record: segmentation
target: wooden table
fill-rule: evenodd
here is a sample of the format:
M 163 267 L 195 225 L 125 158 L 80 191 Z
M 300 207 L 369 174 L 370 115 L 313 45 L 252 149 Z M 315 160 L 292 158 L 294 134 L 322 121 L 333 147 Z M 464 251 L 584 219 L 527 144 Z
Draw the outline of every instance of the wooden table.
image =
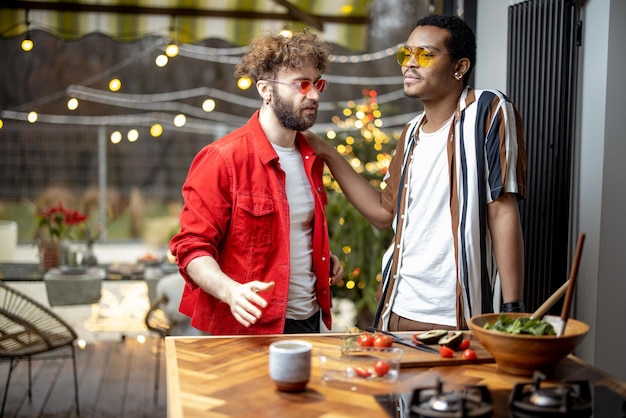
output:
M 311 379 L 304 393 L 283 393 L 276 390 L 268 375 L 268 347 L 271 342 L 281 339 L 303 339 L 311 342 L 315 349 L 332 346 L 341 347 L 345 335 L 339 334 L 295 335 L 216 337 L 166 337 L 166 346 L 168 418 L 177 418 L 238 416 L 243 417 L 370 417 L 399 416 L 395 412 L 399 400 L 409 400 L 414 388 L 432 386 L 441 378 L 446 390 L 472 385 L 487 385 L 493 401 L 494 417 L 508 416 L 508 397 L 511 390 L 518 382 L 530 382 L 531 378 L 514 376 L 499 372 L 496 365 L 476 340 L 471 342 L 478 354 L 478 363 L 461 360 L 459 352 L 453 361 L 403 346 L 408 359 L 418 356 L 425 359 L 422 368 L 413 360 L 401 367 L 398 380 L 392 383 L 357 381 L 348 382 L 322 382 L 319 364 L 314 354 Z M 587 380 L 590 384 L 605 386 L 626 397 L 626 384 L 596 369 L 571 355 L 559 364 L 547 384 L 560 381 Z

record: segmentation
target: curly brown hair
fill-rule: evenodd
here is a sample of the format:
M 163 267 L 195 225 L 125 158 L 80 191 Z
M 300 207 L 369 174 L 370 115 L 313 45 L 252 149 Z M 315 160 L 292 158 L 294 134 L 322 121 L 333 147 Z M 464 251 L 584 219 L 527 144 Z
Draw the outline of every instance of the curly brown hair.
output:
M 248 52 L 243 56 L 241 62 L 235 66 L 234 77 L 239 78 L 245 76 L 249 77 L 255 82 L 261 79 L 274 78 L 279 70 L 289 70 L 311 66 L 323 73 L 329 65 L 329 57 L 332 53 L 329 45 L 325 42 L 320 40 L 316 34 L 304 32 L 296 32 L 290 37 L 281 34 L 261 36 L 253 40 L 250 44 Z

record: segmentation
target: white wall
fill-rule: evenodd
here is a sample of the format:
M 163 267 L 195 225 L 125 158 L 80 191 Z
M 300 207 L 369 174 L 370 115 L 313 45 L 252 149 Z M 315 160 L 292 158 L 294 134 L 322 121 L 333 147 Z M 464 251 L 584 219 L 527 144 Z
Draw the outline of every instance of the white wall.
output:
M 624 169 L 626 154 L 626 129 L 623 122 L 622 104 L 626 95 L 626 83 L 623 70 L 626 66 L 626 49 L 623 44 L 626 37 L 626 3 L 622 0 L 587 0 L 581 8 L 581 18 L 584 22 L 582 44 L 579 50 L 579 85 L 578 89 L 576 153 L 573 170 L 571 251 L 573 252 L 579 232 L 585 232 L 586 238 L 578 277 L 577 292 L 574 308 L 574 317 L 590 325 L 590 332 L 576 351 L 576 355 L 626 382 L 626 363 L 623 359 L 623 349 L 626 345 L 626 231 L 626 174 Z M 478 45 L 475 84 L 478 88 L 494 87 L 506 91 L 506 54 L 507 14 L 509 5 L 519 1 L 481 0 L 478 4 L 476 33 Z
M 474 77 L 474 87 L 480 89 L 496 89 L 508 94 L 506 90 L 507 72 L 507 29 L 508 23 L 507 16 L 509 3 L 502 0 L 479 0 L 478 5 L 476 28 L 477 56 Z
M 580 273 L 580 281 L 588 284 L 578 288 L 578 304 L 581 317 L 595 329 L 595 338 L 587 338 L 581 347 L 581 357 L 593 359 L 596 366 L 626 381 L 626 362 L 623 358 L 623 348 L 626 344 L 626 276 L 624 260 L 626 256 L 626 183 L 624 166 L 626 154 L 626 135 L 624 127 L 623 102 L 626 92 L 624 73 L 626 66 L 626 49 L 623 44 L 626 37 L 626 28 L 623 23 L 626 18 L 626 3 L 622 0 L 593 0 L 586 2 L 583 18 L 585 22 L 581 81 L 583 90 L 580 96 L 580 139 L 581 143 L 579 203 L 580 210 L 579 229 L 592 235 L 592 245 L 582 262 L 587 266 Z
M 590 30 L 591 22 L 608 21 L 610 2 L 596 2 L 581 10 L 581 17 L 584 25 L 583 46 L 593 45 L 594 60 L 590 60 L 590 51 L 584 47 L 580 50 L 578 105 L 578 113 L 579 157 L 580 163 L 578 172 L 577 199 L 578 215 L 574 223 L 587 235 L 580 268 L 577 290 L 576 316 L 590 325 L 590 332 L 578 349 L 577 354 L 591 362 L 596 358 L 595 342 L 598 341 L 597 313 L 598 307 L 598 288 L 599 256 L 603 189 L 602 185 L 603 177 L 602 169 L 605 152 L 606 83 L 608 58 L 608 25 Z

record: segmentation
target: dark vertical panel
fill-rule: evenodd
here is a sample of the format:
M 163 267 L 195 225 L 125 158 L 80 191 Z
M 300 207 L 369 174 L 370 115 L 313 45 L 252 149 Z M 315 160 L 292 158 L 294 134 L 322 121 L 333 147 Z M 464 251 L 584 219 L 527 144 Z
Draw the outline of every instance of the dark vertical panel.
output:
M 561 0 L 536 0 L 519 3 L 509 8 L 508 93 L 523 117 L 528 157 L 527 198 L 520 205 L 525 242 L 525 298 L 528 310 L 534 310 L 568 278 L 569 228 L 572 146 L 574 139 L 574 116 L 576 41 L 575 33 L 578 16 L 578 2 Z

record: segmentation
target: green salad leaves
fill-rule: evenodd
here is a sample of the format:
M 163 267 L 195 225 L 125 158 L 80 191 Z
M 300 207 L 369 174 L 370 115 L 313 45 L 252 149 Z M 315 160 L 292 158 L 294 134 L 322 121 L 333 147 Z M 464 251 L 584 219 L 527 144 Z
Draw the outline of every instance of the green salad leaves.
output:
M 555 331 L 552 325 L 544 320 L 532 319 L 525 317 L 519 317 L 514 319 L 506 317 L 505 313 L 501 313 L 497 321 L 493 324 L 489 323 L 485 324 L 484 328 L 509 334 L 528 334 L 537 336 L 550 335 L 556 335 Z

